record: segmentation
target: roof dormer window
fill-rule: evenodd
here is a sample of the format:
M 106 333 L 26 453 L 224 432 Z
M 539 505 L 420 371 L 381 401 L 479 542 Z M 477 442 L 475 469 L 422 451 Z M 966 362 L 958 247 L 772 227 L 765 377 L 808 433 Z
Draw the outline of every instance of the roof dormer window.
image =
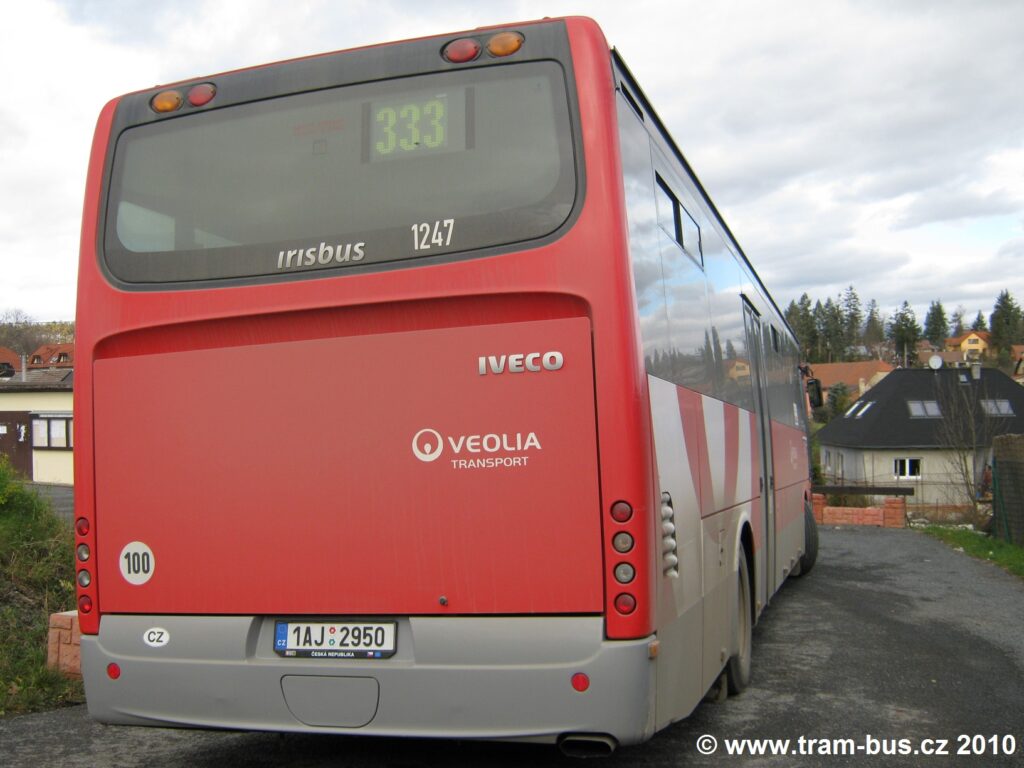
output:
M 934 400 L 908 400 L 907 403 L 911 418 L 941 418 L 942 416 L 938 403 Z

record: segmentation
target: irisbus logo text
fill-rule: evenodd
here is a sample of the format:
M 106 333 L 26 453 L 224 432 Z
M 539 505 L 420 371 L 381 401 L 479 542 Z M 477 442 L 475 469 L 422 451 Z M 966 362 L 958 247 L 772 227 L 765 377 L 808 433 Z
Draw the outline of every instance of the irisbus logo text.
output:
M 338 264 L 361 261 L 365 255 L 365 242 L 351 243 L 342 243 L 335 245 L 330 245 L 323 241 L 317 246 L 279 251 L 277 263 L 277 270 L 299 267 L 308 267 L 317 264 L 325 266 L 334 263 Z
M 424 428 L 415 433 L 411 445 L 414 456 L 421 461 L 427 463 L 437 461 L 446 450 L 453 456 L 449 460 L 453 469 L 513 468 L 526 466 L 531 453 L 543 449 L 536 432 L 469 434 L 444 436 L 433 428 Z

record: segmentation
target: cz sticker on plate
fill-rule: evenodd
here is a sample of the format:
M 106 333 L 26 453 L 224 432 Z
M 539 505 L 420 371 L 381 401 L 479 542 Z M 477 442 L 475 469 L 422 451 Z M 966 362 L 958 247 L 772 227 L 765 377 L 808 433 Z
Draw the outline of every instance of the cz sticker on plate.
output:
M 363 659 L 388 658 L 396 653 L 396 622 L 296 622 L 276 621 L 274 649 L 277 654 L 288 657 Z

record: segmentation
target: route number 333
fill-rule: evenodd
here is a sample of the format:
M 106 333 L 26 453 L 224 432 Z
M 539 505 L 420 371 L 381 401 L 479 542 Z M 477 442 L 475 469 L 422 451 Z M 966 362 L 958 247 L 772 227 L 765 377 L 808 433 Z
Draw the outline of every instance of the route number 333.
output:
M 399 105 L 382 107 L 376 110 L 375 118 L 379 137 L 375 144 L 375 149 L 378 156 L 388 156 L 398 151 L 409 152 L 421 149 L 436 149 L 445 145 L 447 140 L 447 112 L 443 99 L 434 98 L 422 103 L 408 103 Z

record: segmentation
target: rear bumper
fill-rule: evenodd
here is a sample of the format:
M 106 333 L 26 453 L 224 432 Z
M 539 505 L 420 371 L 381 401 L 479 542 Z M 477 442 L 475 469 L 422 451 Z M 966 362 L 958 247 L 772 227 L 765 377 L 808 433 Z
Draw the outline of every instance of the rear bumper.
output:
M 565 733 L 607 733 L 623 744 L 642 742 L 654 732 L 655 662 L 649 659 L 648 640 L 604 641 L 602 617 L 401 618 L 398 622 L 397 654 L 387 660 L 285 659 L 273 652 L 274 620 L 265 617 L 103 616 L 99 635 L 82 637 L 82 667 L 90 716 L 102 722 L 118 724 L 511 740 L 555 741 Z M 142 640 L 153 627 L 165 630 L 170 642 L 156 649 Z M 573 689 L 570 678 L 579 671 L 590 676 L 590 689 L 581 693 Z M 121 677 L 112 681 L 105 670 L 112 661 L 121 667 Z

